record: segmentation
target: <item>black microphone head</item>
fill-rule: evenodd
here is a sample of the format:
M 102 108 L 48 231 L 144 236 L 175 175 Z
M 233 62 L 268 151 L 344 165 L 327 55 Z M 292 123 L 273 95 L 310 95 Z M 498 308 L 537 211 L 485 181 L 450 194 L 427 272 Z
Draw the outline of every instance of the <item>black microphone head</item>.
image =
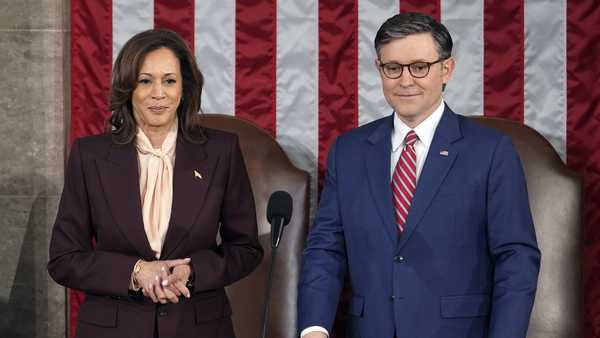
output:
M 293 208 L 292 204 L 292 198 L 288 192 L 282 191 L 277 191 L 272 193 L 269 199 L 267 209 L 267 219 L 270 224 L 275 217 L 281 217 L 284 221 L 283 225 L 287 225 L 290 221 L 292 213 Z

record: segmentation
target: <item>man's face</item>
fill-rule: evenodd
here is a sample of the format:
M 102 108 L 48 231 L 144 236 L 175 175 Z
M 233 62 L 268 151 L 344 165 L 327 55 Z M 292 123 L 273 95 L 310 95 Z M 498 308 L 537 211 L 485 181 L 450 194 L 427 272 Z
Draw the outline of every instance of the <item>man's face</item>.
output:
M 454 67 L 454 62 L 452 58 L 430 66 L 429 73 L 424 78 L 415 78 L 410 73 L 408 67 L 404 67 L 401 76 L 396 79 L 391 79 L 386 76 L 379 65 L 394 62 L 400 64 L 410 64 L 416 62 L 433 62 L 439 59 L 435 43 L 430 33 L 411 34 L 403 38 L 393 40 L 380 48 L 380 59 L 376 62 L 382 82 L 383 92 L 388 104 L 393 108 L 400 119 L 411 128 L 415 127 L 429 116 L 440 103 L 442 96 L 442 86 L 449 81 Z

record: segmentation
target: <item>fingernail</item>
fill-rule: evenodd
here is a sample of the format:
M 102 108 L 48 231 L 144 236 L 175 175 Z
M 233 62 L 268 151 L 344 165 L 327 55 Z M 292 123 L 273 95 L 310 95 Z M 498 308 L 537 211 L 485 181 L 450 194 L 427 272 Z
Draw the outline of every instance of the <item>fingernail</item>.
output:
M 163 286 L 167 286 L 168 285 L 168 281 L 167 280 L 163 280 L 162 283 Z
M 157 274 L 155 277 L 156 282 L 157 281 L 159 280 L 159 276 Z
M 164 266 L 162 266 L 161 268 L 161 272 L 162 270 L 163 272 L 166 271 Z

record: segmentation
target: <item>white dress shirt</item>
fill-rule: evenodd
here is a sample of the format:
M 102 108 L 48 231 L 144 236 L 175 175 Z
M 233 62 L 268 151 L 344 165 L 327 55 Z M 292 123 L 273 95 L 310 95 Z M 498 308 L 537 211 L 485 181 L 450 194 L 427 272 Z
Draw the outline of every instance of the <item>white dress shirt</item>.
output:
M 421 172 L 436 129 L 443 114 L 445 106 L 443 99 L 433 113 L 413 129 L 419 139 L 414 144 L 417 160 L 417 169 L 416 176 L 418 181 Z M 390 166 L 390 183 L 397 162 L 404 147 L 404 140 L 407 134 L 411 129 L 394 113 L 393 129 L 391 138 L 392 148 Z M 320 326 L 310 326 L 301 331 L 301 338 L 309 333 L 314 332 L 320 332 L 324 333 L 329 337 L 328 331 L 324 328 Z
M 415 132 L 418 138 L 414 145 L 416 156 L 416 173 L 417 183 L 424 165 L 426 157 L 436 129 L 443 114 L 444 109 L 445 107 L 443 99 L 433 113 L 413 129 Z M 392 149 L 390 165 L 390 182 L 397 162 L 404 147 L 404 140 L 406 136 L 411 129 L 402 121 L 400 119 L 397 114 L 394 114 L 394 123 L 391 140 L 392 144 Z

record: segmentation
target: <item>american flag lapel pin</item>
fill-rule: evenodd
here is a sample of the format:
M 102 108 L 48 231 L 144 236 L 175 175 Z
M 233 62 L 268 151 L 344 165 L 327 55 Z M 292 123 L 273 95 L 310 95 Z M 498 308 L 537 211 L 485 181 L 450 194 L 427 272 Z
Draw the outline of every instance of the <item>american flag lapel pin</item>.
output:
M 203 179 L 202 175 L 196 170 L 194 170 L 194 177 L 197 179 Z
M 448 156 L 449 154 L 448 150 L 441 150 L 439 154 L 442 156 Z

